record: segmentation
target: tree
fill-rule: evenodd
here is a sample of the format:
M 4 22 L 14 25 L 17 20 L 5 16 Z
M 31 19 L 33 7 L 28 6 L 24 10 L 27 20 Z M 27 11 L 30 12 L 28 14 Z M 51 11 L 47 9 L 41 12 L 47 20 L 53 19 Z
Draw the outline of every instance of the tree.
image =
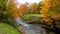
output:
M 0 8 L 2 8 L 2 10 L 6 9 L 7 4 L 6 6 L 8 0 L 0 0 Z
M 35 13 L 33 14 L 38 13 L 37 9 L 38 10 L 37 8 L 38 4 L 36 3 L 34 3 L 30 5 L 30 13 Z
M 1 13 L 0 13 L 0 22 L 7 23 L 14 26 L 14 27 L 16 27 L 16 23 L 14 18 L 18 17 L 16 16 L 17 15 L 17 8 L 16 8 L 15 0 L 10 0 L 9 2 L 8 0 L 4 0 L 4 1 L 2 0 L 0 1 L 0 3 L 2 3 L 2 4 L 0 4 L 0 6 L 1 8 L 0 8 L 0 11 Z M 1 2 L 1 1 L 3 1 Z M 13 18 L 13 17 L 15 17 Z M 7 1 L 8 1 L 8 2 Z
M 6 8 L 7 6 L 7 1 L 9 0 L 0 0 L 0 21 L 4 20 L 5 18 L 4 14 L 6 9 L 8 8 Z
M 45 14 L 46 17 L 50 17 L 47 19 L 44 18 L 45 21 L 47 20 L 49 24 L 49 21 L 51 21 L 52 20 L 53 22 L 52 24 L 53 24 L 53 26 L 54 28 L 57 27 L 57 25 L 59 25 L 60 26 L 59 24 L 56 24 L 60 22 L 60 16 L 59 15 L 60 15 L 60 10 L 59 9 L 60 9 L 59 5 L 60 6 L 60 2 L 59 2 L 60 0 L 50 0 L 48 1 L 48 0 L 46 0 L 41 3 L 44 5 L 42 8 L 40 12 L 41 14 Z M 48 21 L 48 19 L 52 19 Z M 58 8 L 59 7 L 59 8 Z M 47 16 L 46 15 L 47 15 Z M 59 27 L 60 28 L 60 27 Z
M 29 8 L 27 4 L 21 4 L 19 8 L 20 13 L 22 16 L 29 13 Z
M 8 10 L 12 12 L 12 16 L 15 18 L 17 18 L 19 16 L 18 11 L 19 13 L 17 6 L 16 7 L 17 3 L 14 3 L 17 1 L 13 0 L 10 0 L 8 4 Z
M 42 14 L 46 14 L 50 8 L 51 2 L 51 0 L 44 0 L 46 1 L 42 1 L 41 4 L 43 4 L 43 6 L 40 12 Z

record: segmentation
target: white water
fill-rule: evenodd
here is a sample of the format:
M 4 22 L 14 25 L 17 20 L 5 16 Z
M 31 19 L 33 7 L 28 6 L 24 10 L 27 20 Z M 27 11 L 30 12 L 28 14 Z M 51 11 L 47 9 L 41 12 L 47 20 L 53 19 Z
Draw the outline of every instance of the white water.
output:
M 28 24 L 19 17 L 15 20 L 18 22 L 18 23 L 25 27 L 26 27 L 25 32 L 28 34 L 40 34 L 41 31 L 44 31 L 44 32 L 42 33 L 47 34 L 45 33 L 45 29 L 43 29 L 39 26 L 30 24 Z
M 29 27 L 29 25 L 23 21 L 19 16 L 16 20 L 17 22 L 23 26 Z

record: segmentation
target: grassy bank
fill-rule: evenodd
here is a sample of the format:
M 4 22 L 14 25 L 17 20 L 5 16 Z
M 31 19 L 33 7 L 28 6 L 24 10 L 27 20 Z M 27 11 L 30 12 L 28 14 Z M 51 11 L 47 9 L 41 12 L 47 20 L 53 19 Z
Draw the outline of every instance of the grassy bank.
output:
M 4 23 L 0 23 L 0 34 L 19 34 L 19 32 L 17 31 L 18 30 L 9 25 Z

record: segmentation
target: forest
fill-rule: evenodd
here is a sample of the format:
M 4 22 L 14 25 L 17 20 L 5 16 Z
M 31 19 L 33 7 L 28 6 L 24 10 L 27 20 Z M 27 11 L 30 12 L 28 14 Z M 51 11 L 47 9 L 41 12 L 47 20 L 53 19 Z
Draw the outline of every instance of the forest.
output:
M 32 24 L 35 25 L 35 24 L 41 26 L 42 28 L 46 28 L 46 29 L 53 30 L 55 32 L 59 33 L 60 32 L 60 0 L 42 0 L 42 1 L 40 1 L 39 3 L 32 3 L 30 4 L 27 2 L 23 4 L 20 4 L 19 6 L 17 6 L 18 4 L 17 0 L 0 0 L 0 32 L 1 34 L 25 34 L 25 33 L 21 33 L 21 30 L 20 29 L 21 27 L 20 27 L 23 22 L 18 23 L 17 20 L 18 20 L 18 18 L 21 18 L 24 22 L 26 22 L 26 24 Z M 24 27 L 22 29 L 24 29 Z M 38 28 L 37 26 L 36 28 Z M 24 25 L 25 23 L 23 24 Z M 37 0 L 37 1 L 39 1 Z M 31 25 L 31 26 L 33 26 Z M 21 20 L 20 20 L 21 21 Z M 20 28 L 19 27 L 20 27 Z M 55 29 L 55 30 L 54 30 Z M 33 33 L 32 34 L 33 34 Z

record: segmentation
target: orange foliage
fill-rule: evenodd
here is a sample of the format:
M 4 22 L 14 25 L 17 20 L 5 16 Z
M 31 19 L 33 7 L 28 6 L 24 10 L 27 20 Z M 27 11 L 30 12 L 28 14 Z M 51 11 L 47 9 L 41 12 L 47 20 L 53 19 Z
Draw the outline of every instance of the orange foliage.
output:
M 50 0 L 46 0 L 41 3 L 44 5 L 41 10 L 40 13 L 42 14 L 46 14 L 49 9 L 50 9 L 51 1 Z
M 43 20 L 48 23 L 48 22 L 52 22 L 53 21 L 49 18 L 46 18 L 50 15 L 47 14 L 48 9 L 49 11 L 51 6 L 54 10 L 55 9 L 54 11 L 56 11 L 56 9 L 53 7 L 56 7 L 56 4 L 60 4 L 59 0 L 46 0 L 42 2 L 43 3 L 40 3 L 44 5 L 41 10 L 40 13 L 45 15 L 41 18 L 44 18 L 41 20 Z M 52 13 L 55 14 L 50 17 L 54 19 L 56 20 L 60 20 L 60 14 L 56 13 L 58 12 L 52 12 L 51 15 Z
M 52 15 L 54 16 L 50 17 L 56 20 L 60 20 L 60 14 L 55 14 L 57 15 Z
M 29 8 L 27 4 L 23 4 L 19 6 L 19 10 L 23 15 L 29 13 Z
M 49 17 L 48 19 L 45 15 L 45 17 L 42 17 L 42 21 L 45 21 L 46 23 L 53 22 L 53 19 L 52 21 Z
M 52 22 L 52 20 L 50 19 L 45 19 L 44 21 L 47 23 Z
M 12 9 L 12 16 L 15 18 L 19 17 L 18 16 L 18 8 L 16 6 L 15 0 L 10 0 L 10 4 L 9 2 L 10 6 L 11 11 Z

